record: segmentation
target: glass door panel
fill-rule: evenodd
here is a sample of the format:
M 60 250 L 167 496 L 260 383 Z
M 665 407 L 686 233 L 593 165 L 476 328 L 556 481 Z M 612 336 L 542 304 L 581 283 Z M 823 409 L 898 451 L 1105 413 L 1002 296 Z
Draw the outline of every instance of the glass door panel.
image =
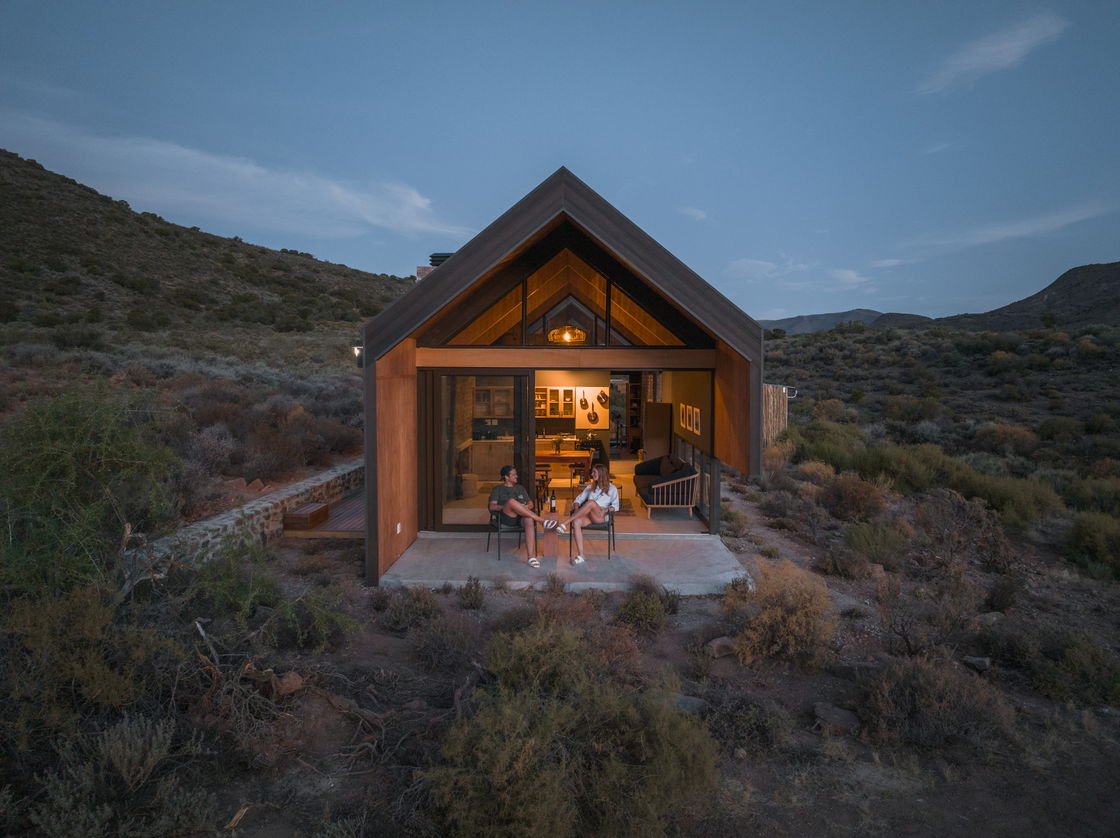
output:
M 439 478 L 442 507 L 440 523 L 447 527 L 486 525 L 489 519 L 487 504 L 491 489 L 500 481 L 500 469 L 505 465 L 514 465 L 520 472 L 525 473 L 522 454 L 526 420 L 524 398 L 525 377 L 509 375 L 441 375 L 440 380 L 440 403 Z

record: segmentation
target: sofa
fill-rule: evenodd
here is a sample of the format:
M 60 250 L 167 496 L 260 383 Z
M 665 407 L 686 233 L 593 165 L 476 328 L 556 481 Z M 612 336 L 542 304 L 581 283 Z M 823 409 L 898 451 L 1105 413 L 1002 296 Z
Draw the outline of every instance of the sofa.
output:
M 647 517 L 652 518 L 652 508 L 686 508 L 691 518 L 699 483 L 699 473 L 693 466 L 678 458 L 670 455 L 664 455 L 638 463 L 634 470 L 634 482 L 636 493 L 642 500 L 647 509 Z

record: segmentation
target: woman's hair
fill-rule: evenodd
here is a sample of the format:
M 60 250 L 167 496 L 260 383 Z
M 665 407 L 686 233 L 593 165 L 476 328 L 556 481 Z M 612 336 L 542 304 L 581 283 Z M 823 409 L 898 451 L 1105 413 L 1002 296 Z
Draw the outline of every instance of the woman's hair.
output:
M 605 466 L 601 464 L 597 464 L 592 467 L 592 476 L 594 484 L 603 492 L 608 492 L 610 487 L 609 474 L 609 469 Z

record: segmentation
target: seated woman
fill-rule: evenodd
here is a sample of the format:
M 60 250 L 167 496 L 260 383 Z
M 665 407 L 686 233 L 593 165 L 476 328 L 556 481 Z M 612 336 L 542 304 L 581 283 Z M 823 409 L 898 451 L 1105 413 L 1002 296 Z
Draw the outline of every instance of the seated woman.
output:
M 573 565 L 584 564 L 582 527 L 590 523 L 601 524 L 607 520 L 608 510 L 616 512 L 620 511 L 619 489 L 609 482 L 609 470 L 605 465 L 597 464 L 591 468 L 591 481 L 574 500 L 571 514 L 557 525 L 557 532 L 566 534 L 569 524 L 573 529 L 573 536 L 576 542 L 577 555 L 572 560 Z

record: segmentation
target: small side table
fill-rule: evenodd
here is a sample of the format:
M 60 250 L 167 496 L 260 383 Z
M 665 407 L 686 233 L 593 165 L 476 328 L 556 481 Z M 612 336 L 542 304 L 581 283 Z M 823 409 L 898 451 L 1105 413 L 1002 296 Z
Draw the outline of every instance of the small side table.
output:
M 557 558 L 559 554 L 559 539 L 558 534 L 555 528 L 543 529 L 537 534 L 537 548 L 538 558 Z M 560 516 L 558 512 L 542 512 L 541 517 L 545 520 L 560 521 Z

